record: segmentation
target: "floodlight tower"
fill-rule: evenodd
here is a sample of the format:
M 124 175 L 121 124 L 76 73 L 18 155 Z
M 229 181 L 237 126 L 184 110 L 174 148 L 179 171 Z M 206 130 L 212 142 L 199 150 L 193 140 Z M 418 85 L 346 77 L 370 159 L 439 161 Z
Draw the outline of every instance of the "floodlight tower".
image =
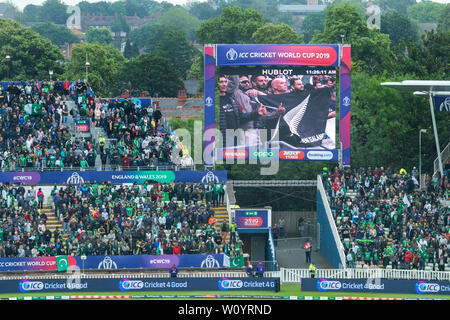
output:
M 405 80 L 401 82 L 387 82 L 381 83 L 382 86 L 386 86 L 392 88 L 402 91 L 412 91 L 414 95 L 428 96 L 433 126 L 435 140 L 438 158 L 439 166 L 439 170 L 442 178 L 444 176 L 443 167 L 439 142 L 436 124 L 435 115 L 433 96 L 450 95 L 450 81 L 436 80 Z

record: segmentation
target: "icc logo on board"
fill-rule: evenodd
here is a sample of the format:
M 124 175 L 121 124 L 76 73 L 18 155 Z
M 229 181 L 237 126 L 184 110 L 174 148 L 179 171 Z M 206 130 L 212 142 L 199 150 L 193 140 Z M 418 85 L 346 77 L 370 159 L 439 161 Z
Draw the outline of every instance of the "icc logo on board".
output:
M 212 97 L 210 97 L 208 96 L 205 100 L 205 105 L 208 107 L 213 106 L 213 101 Z
M 349 106 L 350 104 L 350 98 L 347 96 L 346 95 L 343 99 L 343 105 L 345 106 Z
M 120 281 L 119 282 L 119 287 L 121 291 L 136 290 L 143 289 L 144 285 L 143 281 L 139 280 L 130 280 L 125 278 Z
M 325 279 L 321 279 L 317 281 L 317 289 L 320 291 L 337 290 L 341 289 L 342 285 L 340 281 L 332 281 Z
M 226 56 L 228 60 L 233 61 L 237 59 L 238 53 L 232 48 L 227 51 Z
M 439 109 L 439 111 L 450 111 L 450 97 L 448 97 L 440 104 Z
M 215 183 L 219 183 L 219 179 L 212 171 L 208 171 L 207 173 L 201 180 L 202 183 L 208 183 L 212 182 Z
M 212 268 L 216 267 L 219 268 L 220 266 L 219 262 L 211 255 L 208 255 L 205 260 L 202 261 L 201 265 L 202 269 L 204 267 L 208 268 Z
M 223 278 L 218 282 L 218 286 L 220 290 L 239 289 L 243 287 L 243 281 L 241 280 L 234 280 L 226 278 Z
M 418 281 L 415 286 L 416 292 L 420 294 L 431 293 L 436 293 L 440 291 L 440 287 L 439 284 L 435 283 L 429 283 L 422 281 Z
M 117 264 L 108 256 L 107 256 L 99 263 L 98 268 L 99 269 L 117 269 Z
M 77 184 L 84 183 L 84 180 L 82 176 L 81 176 L 76 172 L 75 172 L 67 179 L 66 183 L 69 184 Z
M 43 282 L 37 281 L 36 281 L 23 280 L 19 282 L 19 289 L 20 291 L 25 293 L 31 291 L 39 291 L 44 289 L 44 285 Z

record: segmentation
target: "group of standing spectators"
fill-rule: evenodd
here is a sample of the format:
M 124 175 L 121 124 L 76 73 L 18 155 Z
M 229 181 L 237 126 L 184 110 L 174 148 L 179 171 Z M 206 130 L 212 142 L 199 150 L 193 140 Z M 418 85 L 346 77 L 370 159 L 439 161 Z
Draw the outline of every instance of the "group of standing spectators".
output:
M 449 181 L 447 172 L 441 179 L 436 174 L 433 178 L 427 177 L 423 188 L 419 187 L 419 176 L 415 167 L 409 174 L 404 168 L 395 173 L 391 168 L 375 167 L 339 170 L 336 166 L 333 171 L 323 170 L 323 183 L 330 200 L 330 205 L 333 215 L 336 220 L 338 231 L 343 242 L 346 259 L 349 267 L 354 267 L 358 265 L 377 266 L 385 268 L 390 265 L 394 269 L 411 269 L 424 270 L 427 264 L 431 264 L 433 270 L 443 271 L 449 268 L 450 239 L 449 206 L 445 204 L 448 196 Z M 349 190 L 353 193 L 354 197 L 349 197 Z
M 0 85 L 0 169 L 12 171 L 56 168 L 91 168 L 96 166 L 97 155 L 104 169 L 107 164 L 123 167 L 143 167 L 154 168 L 178 164 L 189 167 L 193 163 L 188 153 L 174 133 L 163 126 L 161 111 L 151 106 L 142 107 L 136 99 L 104 99 L 97 97 L 89 86 L 84 82 L 79 80 L 74 82 L 58 81 L 22 81 Z M 93 126 L 103 128 L 106 134 L 99 138 L 98 145 L 86 138 L 73 136 L 69 124 L 69 116 L 78 119 L 89 119 Z M 65 99 L 73 99 L 76 107 L 70 110 Z
M 159 108 L 150 105 L 142 106 L 139 99 L 123 98 L 107 99 L 95 96 L 93 91 L 84 87 L 79 79 L 75 84 L 74 99 L 76 107 L 76 117 L 89 119 L 93 126 L 102 128 L 106 134 L 99 137 L 98 148 L 101 161 L 103 168 L 108 164 L 125 168 L 132 167 L 146 167 L 153 169 L 159 166 L 168 166 L 177 163 L 184 165 L 191 164 L 181 160 L 188 156 L 179 141 L 172 132 L 165 127 L 162 121 L 162 114 Z M 107 138 L 109 143 L 105 144 Z
M 120 255 L 143 254 L 155 255 L 162 254 L 216 254 L 221 253 L 232 254 L 242 246 L 242 242 L 235 240 L 232 244 L 227 240 L 226 233 L 221 232 L 220 226 L 215 225 L 214 211 L 212 203 L 207 201 L 207 193 L 214 189 L 215 184 L 161 183 L 154 184 L 147 182 L 141 184 L 135 183 L 131 185 L 114 185 L 106 182 L 99 184 L 95 182 L 85 183 L 79 186 L 69 186 L 51 191 L 58 216 L 63 222 L 63 233 L 68 235 L 66 244 L 61 244 L 68 255 Z
M 70 150 L 67 144 L 71 137 L 68 126 L 69 108 L 62 99 L 69 92 L 64 89 L 70 83 L 66 81 L 42 81 L 32 80 L 11 83 L 0 85 L 0 164 L 2 169 L 13 171 L 22 168 L 56 168 L 68 166 L 66 156 Z
M 70 184 L 64 187 L 54 187 L 51 195 L 56 214 L 63 227 L 51 232 L 47 226 L 47 217 L 41 210 L 44 201 L 42 190 L 33 186 L 27 190 L 23 185 L 1 185 L 0 218 L 0 257 L 26 257 L 68 255 L 121 255 L 144 254 L 154 255 L 163 254 L 224 254 L 235 256 L 242 253 L 242 243 L 232 222 L 230 226 L 225 222 L 219 226 L 214 216 L 214 207 L 223 203 L 224 184 L 204 183 L 137 183 L 126 185 L 114 185 L 108 182 L 100 183 L 95 182 L 76 185 Z M 209 201 L 216 191 L 215 203 Z
M 52 256 L 63 254 L 60 244 L 62 238 L 61 231 L 57 229 L 52 233 L 47 225 L 47 215 L 41 211 L 44 204 L 44 195 L 41 188 L 33 186 L 26 190 L 25 186 L 19 185 L 0 184 L 0 258 L 21 257 Z

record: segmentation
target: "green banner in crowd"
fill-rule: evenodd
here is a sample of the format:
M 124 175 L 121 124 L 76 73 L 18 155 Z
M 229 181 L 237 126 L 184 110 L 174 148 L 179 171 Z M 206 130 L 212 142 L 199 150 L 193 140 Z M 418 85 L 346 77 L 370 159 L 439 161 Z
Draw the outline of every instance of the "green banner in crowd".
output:
M 355 241 L 359 242 L 368 243 L 372 243 L 375 241 L 372 239 L 358 239 Z

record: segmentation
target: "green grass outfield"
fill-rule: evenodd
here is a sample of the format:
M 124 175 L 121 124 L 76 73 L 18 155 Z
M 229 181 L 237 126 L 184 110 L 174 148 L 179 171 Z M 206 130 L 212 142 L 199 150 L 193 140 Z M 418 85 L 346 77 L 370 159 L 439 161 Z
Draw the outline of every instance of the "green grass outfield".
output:
M 303 297 L 356 297 L 383 298 L 436 299 L 450 299 L 450 295 L 431 295 L 407 294 L 392 294 L 370 293 L 355 293 L 351 292 L 347 293 L 339 292 L 340 293 L 320 292 L 311 292 L 301 291 L 300 285 L 281 285 L 279 292 L 267 291 L 179 291 L 142 291 L 124 292 L 120 291 L 114 292 L 89 292 L 70 293 L 66 292 L 36 293 L 32 294 L 28 293 L 0 294 L 0 298 L 5 299 L 11 298 L 38 297 L 46 298 L 44 297 L 79 296 L 104 296 L 125 295 L 129 296 L 150 295 L 160 296 L 164 295 L 173 296 L 193 296 L 214 295 L 227 296 L 227 298 L 192 298 L 192 300 L 221 299 L 233 299 L 234 295 L 239 296 L 238 299 L 243 300 L 242 296 L 276 296 L 282 298 L 287 299 L 292 296 Z M 189 300 L 188 298 L 159 298 L 168 300 L 178 299 Z M 248 300 L 253 300 L 249 297 Z

